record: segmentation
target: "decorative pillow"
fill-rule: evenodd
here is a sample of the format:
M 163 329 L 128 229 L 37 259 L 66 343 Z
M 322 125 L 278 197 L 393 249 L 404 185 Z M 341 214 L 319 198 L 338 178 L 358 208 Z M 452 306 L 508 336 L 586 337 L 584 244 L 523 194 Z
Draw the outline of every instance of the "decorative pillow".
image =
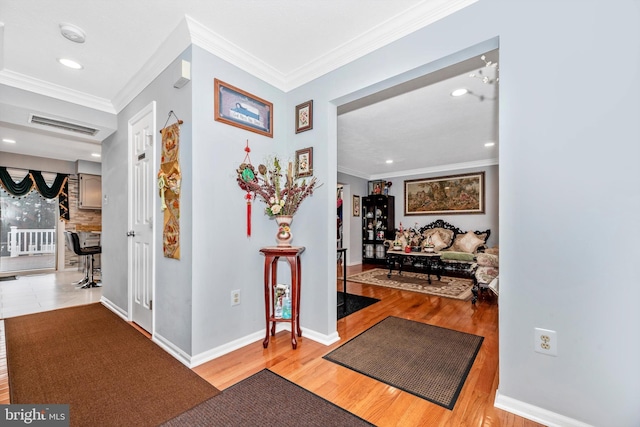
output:
M 452 251 L 462 252 L 475 253 L 479 247 L 484 245 L 487 237 L 486 233 L 484 233 L 477 235 L 472 231 L 468 231 L 467 233 L 463 234 L 457 235 L 451 248 Z
M 432 229 L 428 229 L 423 231 L 422 236 L 427 241 L 430 236 L 433 243 L 437 252 L 451 245 L 454 233 L 452 230 L 441 228 L 436 228 Z
M 422 247 L 425 247 L 430 241 L 433 246 L 435 251 L 439 251 L 449 246 L 449 243 L 444 241 L 439 233 L 436 232 L 431 234 L 422 240 Z
M 441 252 L 441 260 L 445 260 L 468 261 L 470 261 L 468 262 L 474 261 L 474 255 L 471 253 L 464 252 L 448 251 L 445 251 Z
M 499 267 L 499 259 L 497 255 L 495 255 L 487 253 L 478 253 L 477 256 L 477 262 L 479 266 L 495 267 L 495 268 Z

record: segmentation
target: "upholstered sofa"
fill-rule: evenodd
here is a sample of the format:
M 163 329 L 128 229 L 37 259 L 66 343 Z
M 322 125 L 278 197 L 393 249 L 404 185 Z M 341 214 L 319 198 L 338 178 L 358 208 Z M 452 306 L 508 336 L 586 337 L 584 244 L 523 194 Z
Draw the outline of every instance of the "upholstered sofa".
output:
M 447 276 L 474 278 L 474 274 L 477 267 L 476 260 L 477 255 L 486 249 L 486 242 L 490 235 L 490 230 L 482 231 L 464 231 L 443 220 L 439 219 L 426 225 L 419 227 L 396 229 L 396 239 L 385 243 L 391 249 L 406 251 L 408 246 L 412 252 L 435 252 L 440 253 L 440 260 L 439 269 L 442 274 Z
M 491 290 L 497 297 L 499 293 L 499 287 L 498 283 L 499 275 L 499 249 L 496 247 L 486 249 L 484 253 L 479 253 L 476 258 L 477 267 L 474 273 L 474 286 L 472 289 L 473 296 L 472 303 L 475 304 L 478 298 L 479 293 L 487 289 Z

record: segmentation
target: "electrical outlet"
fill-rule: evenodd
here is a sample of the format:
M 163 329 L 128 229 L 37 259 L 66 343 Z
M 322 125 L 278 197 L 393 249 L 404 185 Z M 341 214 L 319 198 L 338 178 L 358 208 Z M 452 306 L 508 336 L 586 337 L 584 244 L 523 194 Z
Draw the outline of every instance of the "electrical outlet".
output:
M 534 351 L 544 354 L 552 356 L 557 356 L 557 338 L 556 331 L 548 330 L 547 329 L 535 328 L 534 331 Z
M 231 293 L 231 304 L 232 306 L 239 305 L 240 303 L 240 290 L 232 290 Z

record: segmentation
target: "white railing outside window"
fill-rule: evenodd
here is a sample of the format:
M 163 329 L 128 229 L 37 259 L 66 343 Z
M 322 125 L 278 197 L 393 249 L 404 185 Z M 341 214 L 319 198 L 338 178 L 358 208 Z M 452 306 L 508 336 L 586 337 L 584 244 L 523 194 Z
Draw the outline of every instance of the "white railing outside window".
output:
M 49 254 L 55 253 L 56 245 L 55 246 L 56 229 L 19 229 L 15 226 L 11 226 L 8 235 L 10 257 L 16 257 L 20 255 Z

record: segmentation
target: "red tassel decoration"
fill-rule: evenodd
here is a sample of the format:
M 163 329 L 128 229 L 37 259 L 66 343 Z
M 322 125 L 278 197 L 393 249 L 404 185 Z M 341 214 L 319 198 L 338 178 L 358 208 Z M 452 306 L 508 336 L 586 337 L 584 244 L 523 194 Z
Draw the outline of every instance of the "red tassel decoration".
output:
M 251 237 L 251 201 L 252 197 L 250 193 L 247 193 L 245 197 L 247 200 L 247 237 Z

